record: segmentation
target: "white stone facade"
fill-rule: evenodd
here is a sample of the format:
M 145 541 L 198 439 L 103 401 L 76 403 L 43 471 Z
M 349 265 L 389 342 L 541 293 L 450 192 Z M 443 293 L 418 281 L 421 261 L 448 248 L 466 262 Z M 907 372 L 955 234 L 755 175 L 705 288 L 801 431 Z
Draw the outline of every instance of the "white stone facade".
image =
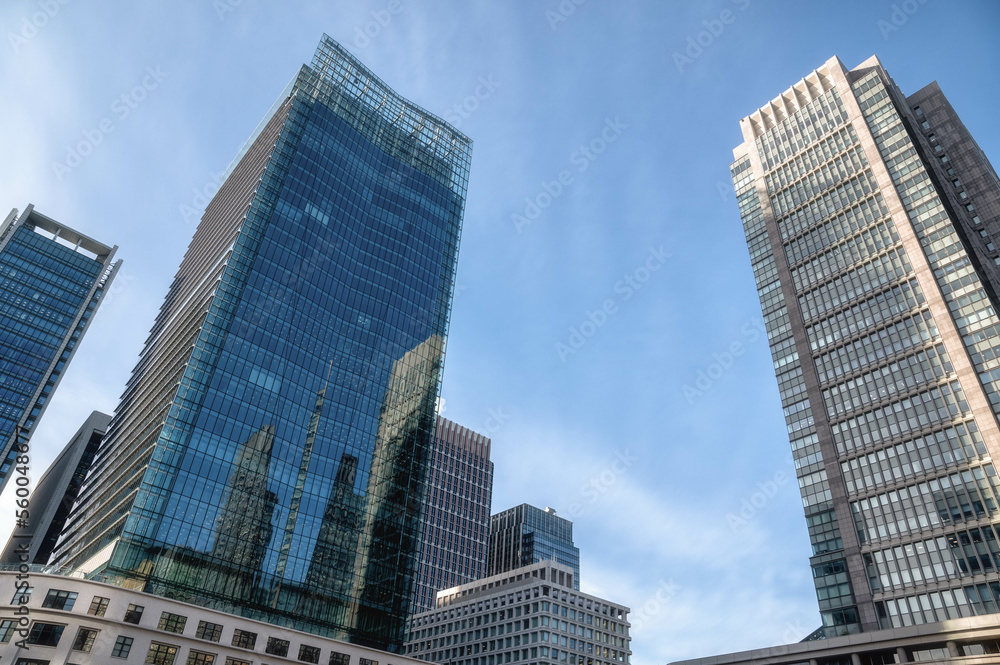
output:
M 405 654 L 422 660 L 450 665 L 505 665 L 511 663 L 530 665 L 614 665 L 631 662 L 629 608 L 577 591 L 574 587 L 573 568 L 550 561 L 545 561 L 439 592 L 435 609 L 412 617 Z
M 116 665 L 153 663 L 157 665 L 274 665 L 312 663 L 327 665 L 422 665 L 410 658 L 257 621 L 132 590 L 77 578 L 31 572 L 27 574 L 7 571 L 0 572 L 0 662 L 4 665 L 82 665 L 89 664 Z M 26 595 L 22 589 L 25 582 L 33 589 Z

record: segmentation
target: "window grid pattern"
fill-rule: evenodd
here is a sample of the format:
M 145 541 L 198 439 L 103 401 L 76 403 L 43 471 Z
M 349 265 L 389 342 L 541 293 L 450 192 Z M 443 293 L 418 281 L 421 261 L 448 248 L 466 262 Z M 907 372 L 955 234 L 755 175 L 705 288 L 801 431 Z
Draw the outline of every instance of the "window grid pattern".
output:
M 860 542 L 872 543 L 962 522 L 992 517 L 997 514 L 996 491 L 996 473 L 991 463 L 976 467 L 896 489 L 856 501 L 851 503 Z
M 965 617 L 997 613 L 1000 599 L 1000 582 L 991 582 L 987 584 L 978 584 L 878 601 L 875 604 L 881 628 L 899 627 L 938 622 Z
M 913 226 L 960 333 L 974 360 L 983 360 L 977 353 L 1000 346 L 1000 336 L 980 335 L 974 340 L 969 337 L 986 329 L 995 333 L 1000 322 L 973 267 L 952 221 L 948 215 L 925 167 L 920 159 L 886 88 L 875 72 L 853 84 L 866 120 L 874 135 L 896 189 L 913 222 Z M 980 379 L 995 413 L 1000 415 L 1000 371 L 986 371 L 980 363 Z M 983 344 L 987 338 L 993 338 L 989 344 Z
M 41 607 L 66 611 L 71 611 L 75 604 L 78 594 L 74 592 L 70 592 L 62 590 L 50 589 L 45 598 Z
M 177 646 L 154 642 L 152 642 L 147 653 L 146 658 L 144 662 L 149 665 L 173 665 L 177 654 L 178 648 Z
M 486 567 L 488 577 L 542 561 L 554 560 L 574 569 L 573 587 L 579 584 L 579 550 L 573 543 L 572 522 L 558 515 L 527 504 L 522 504 L 491 516 Z
M 880 222 L 887 228 L 883 233 L 895 234 L 895 229 L 881 194 L 876 192 L 873 196 L 853 206 L 784 244 L 784 250 L 789 264 L 796 268 L 804 262 L 855 236 L 864 230 Z
M 91 651 L 99 630 L 82 627 L 78 630 L 72 649 L 73 650 L 88 653 Z
M 792 157 L 815 141 L 836 129 L 847 120 L 847 115 L 837 89 L 830 89 L 756 139 L 756 145 L 765 169 L 770 170 Z
M 971 412 L 960 384 L 956 381 L 950 384 L 939 386 L 831 425 L 834 440 L 839 454 L 844 455 L 867 447 L 881 445 L 923 430 L 950 423 L 953 419 L 966 418 Z
M 131 648 L 134 642 L 134 638 L 123 636 L 118 636 L 111 653 L 112 657 L 123 658 L 128 658 L 130 653 Z
M 792 167 L 793 174 L 806 170 L 815 169 L 785 189 L 772 192 L 770 185 L 771 199 L 775 212 L 779 216 L 783 216 L 861 172 L 867 165 L 863 150 L 858 146 L 850 147 L 856 143 L 853 127 L 849 126 L 848 131 L 836 134 L 822 143 L 825 155 L 811 149 L 782 168 Z M 828 163 L 823 163 L 820 157 L 827 157 Z M 765 181 L 769 180 L 770 175 L 765 177 Z M 849 145 L 843 138 L 850 140 Z
M 187 617 L 169 612 L 163 612 L 158 623 L 158 629 L 164 631 L 173 633 L 182 634 L 186 625 Z
M 804 318 L 808 321 L 827 315 L 858 299 L 900 280 L 912 274 L 910 263 L 902 249 L 893 249 L 869 262 L 858 267 L 826 284 L 799 296 L 799 305 Z
M 984 458 L 987 450 L 975 422 L 969 421 L 939 431 L 841 462 L 841 466 L 848 492 L 852 494 L 874 491 L 884 486 L 902 482 L 910 478 L 936 472 L 952 467 L 971 463 Z
M 433 608 L 437 591 L 485 577 L 492 493 L 493 465 L 489 458 L 490 439 L 438 416 L 431 452 L 429 477 L 421 505 L 424 512 L 424 524 L 419 565 L 413 596 L 413 614 Z
M 884 592 L 906 591 L 927 584 L 945 582 L 997 570 L 1000 565 L 1000 548 L 994 526 L 988 526 L 950 533 L 938 537 L 889 548 L 874 550 L 863 555 L 873 591 Z
M 199 639 L 203 639 L 215 642 L 220 642 L 223 625 L 200 620 L 196 630 L 195 637 Z
M 899 359 L 866 373 L 823 390 L 825 406 L 830 417 L 839 417 L 856 411 L 943 380 L 953 374 L 953 369 L 943 344 Z
M 483 600 L 464 602 L 415 617 L 406 651 L 409 656 L 430 662 L 460 665 L 499 665 L 524 662 L 546 665 L 565 663 L 569 665 L 611 665 L 630 662 L 629 627 L 621 610 L 554 587 L 520 589 L 514 593 Z
M 832 317 L 807 326 L 806 330 L 811 349 L 815 352 L 854 338 L 858 334 L 868 331 L 885 322 L 891 322 L 902 315 L 909 314 L 925 303 L 922 292 L 917 281 L 913 279 L 896 286 L 840 312 Z
M 743 158 L 731 166 L 748 246 L 754 249 L 751 260 L 765 321 L 773 363 L 778 380 L 782 405 L 814 555 L 826 554 L 844 548 L 832 503 L 832 493 L 823 463 L 810 401 L 806 396 L 806 387 L 796 343 L 781 286 L 774 264 L 773 254 L 754 180 L 743 175 L 746 171 L 752 172 L 749 159 Z M 847 246 L 869 224 L 884 219 L 885 213 L 877 207 L 875 199 L 832 210 L 834 199 L 820 198 L 797 210 L 793 221 L 785 225 L 779 219 L 779 231 L 787 241 L 789 235 L 807 233 L 792 241 L 794 249 L 785 246 L 786 258 L 791 252 L 800 260 L 842 242 L 841 247 Z M 857 630 L 853 593 L 838 582 L 832 587 L 824 580 L 815 580 L 825 622 L 849 630 Z M 826 141 L 821 145 L 831 152 L 824 153 L 825 160 L 838 159 L 831 146 L 843 151 L 852 150 L 845 138 L 857 139 L 852 129 L 839 134 L 841 140 Z M 821 260 L 815 266 L 804 268 L 801 273 L 811 284 L 818 283 Z M 806 230 L 819 221 L 815 216 L 821 210 L 832 213 L 835 217 L 811 233 Z M 789 173 L 800 174 L 807 162 L 804 158 L 776 177 L 786 179 Z M 832 265 L 828 258 L 824 266 Z
M 69 246 L 36 223 L 31 212 L 25 210 L 0 237 L 0 356 L 4 361 L 0 366 L 0 491 L 4 487 L 18 458 L 19 446 L 30 434 L 54 392 L 77 345 L 89 325 L 107 286 L 113 249 L 101 258 Z M 15 429 L 22 426 L 21 439 L 15 442 Z
M 843 212 L 851 210 L 858 210 L 857 204 L 873 196 L 878 188 L 874 177 L 868 169 L 856 176 L 848 180 L 822 196 L 797 209 L 787 216 L 779 218 L 778 226 L 783 241 L 787 241 L 807 230 Z
M 127 394 L 164 396 L 163 407 L 127 397 L 110 430 L 100 466 L 122 477 L 96 473 L 85 489 L 78 536 L 56 547 L 61 564 L 81 563 L 118 538 L 106 575 L 137 579 L 155 594 L 186 597 L 279 625 L 318 632 L 337 631 L 364 643 L 391 649 L 402 643 L 416 569 L 421 523 L 417 505 L 425 485 L 450 312 L 472 142 L 445 123 L 395 95 L 343 49 L 324 36 L 311 67 L 303 68 L 284 99 L 209 205 L 142 357 L 161 356 L 179 372 L 179 384 L 169 384 L 140 362 Z M 213 286 L 206 292 L 187 291 L 206 281 Z M 106 506 L 125 506 L 121 518 Z M 147 419 L 162 423 L 151 435 Z
M 835 349 L 815 359 L 819 380 L 825 383 L 860 370 L 872 364 L 881 363 L 898 355 L 923 346 L 939 339 L 939 334 L 933 319 L 928 311 L 924 310 L 909 318 L 905 318 Z
M 842 273 L 848 269 L 898 244 L 899 238 L 892 225 L 880 223 L 874 227 L 863 231 L 845 242 L 793 269 L 791 273 L 793 285 L 797 292 L 805 291 Z

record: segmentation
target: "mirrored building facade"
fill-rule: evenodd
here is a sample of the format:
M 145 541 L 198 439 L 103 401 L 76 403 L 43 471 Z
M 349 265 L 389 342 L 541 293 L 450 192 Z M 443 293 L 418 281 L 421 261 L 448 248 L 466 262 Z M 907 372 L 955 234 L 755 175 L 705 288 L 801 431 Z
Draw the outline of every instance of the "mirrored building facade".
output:
M 302 68 L 240 153 L 205 212 L 159 314 L 50 564 L 85 572 L 94 578 L 277 624 L 389 650 L 401 647 L 419 549 L 420 502 L 425 484 L 451 305 L 472 142 L 441 120 L 399 96 L 326 35 L 311 64 Z
M 491 576 L 517 569 L 535 563 L 546 561 L 556 561 L 573 569 L 575 589 L 579 589 L 580 566 L 579 549 L 573 543 L 572 522 L 557 515 L 553 508 L 540 509 L 525 503 L 491 516 L 487 558 L 487 575 Z
M 1000 233 L 1000 180 L 935 83 L 906 97 L 874 57 L 850 71 L 835 57 L 741 122 L 744 143 L 735 150 L 732 174 L 768 334 L 813 551 L 811 563 L 826 637 L 1000 612 L 1000 484 L 991 458 L 1000 453 L 1000 318 L 997 314 L 999 253 L 993 241 Z

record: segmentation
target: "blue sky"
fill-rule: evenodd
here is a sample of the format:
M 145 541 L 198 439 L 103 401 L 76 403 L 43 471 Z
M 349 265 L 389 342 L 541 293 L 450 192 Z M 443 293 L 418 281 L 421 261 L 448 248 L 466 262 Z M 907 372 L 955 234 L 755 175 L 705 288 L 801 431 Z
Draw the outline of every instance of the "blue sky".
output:
M 937 80 L 989 158 L 1000 160 L 997 108 L 1000 101 L 1000 3 L 925 0 L 823 3 L 716 0 L 709 2 L 454 1 L 288 2 L 218 0 L 148 3 L 13 0 L 0 5 L 0 155 L 0 206 L 37 209 L 102 241 L 118 244 L 125 266 L 33 439 L 39 473 L 93 409 L 112 411 L 191 236 L 206 193 L 325 32 L 340 41 L 401 94 L 458 124 L 475 142 L 443 393 L 445 416 L 492 436 L 495 465 L 494 512 L 522 502 L 551 507 L 574 520 L 576 544 L 581 548 L 583 589 L 632 606 L 634 663 L 644 665 L 798 640 L 820 624 L 807 561 L 809 547 L 766 341 L 757 331 L 760 311 L 727 167 L 740 137 L 738 121 L 837 54 L 851 68 L 875 53 L 906 93 Z M 66 151 L 85 139 L 97 145 L 77 163 Z M 0 499 L 0 532 L 10 531 L 10 496 Z M 753 498 L 760 507 L 737 525 L 731 517 Z M 711 368 L 700 395 L 684 390 Z M 735 342 L 740 355 L 724 356 Z

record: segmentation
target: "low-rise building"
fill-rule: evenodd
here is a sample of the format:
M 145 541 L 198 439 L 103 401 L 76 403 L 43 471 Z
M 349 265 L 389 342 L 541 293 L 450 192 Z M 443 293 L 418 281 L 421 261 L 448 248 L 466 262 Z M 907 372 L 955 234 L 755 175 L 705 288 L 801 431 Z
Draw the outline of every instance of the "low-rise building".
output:
M 921 624 L 808 641 L 767 648 L 676 662 L 670 665 L 882 665 L 917 662 L 923 665 L 986 665 L 1000 662 L 1000 626 L 995 615 L 961 617 L 938 623 Z
M 513 663 L 528 665 L 610 665 L 630 662 L 629 607 L 577 591 L 574 568 L 552 561 L 544 561 L 441 591 L 437 595 L 435 608 L 412 617 L 405 654 L 422 660 L 450 665 L 502 665 Z
M 0 571 L 0 604 L 0 622 L 0 663 L 16 665 L 152 663 L 158 665 L 271 665 L 309 663 L 327 665 L 421 665 L 410 658 L 336 640 L 121 587 L 80 578 L 33 572 L 25 565 L 26 572 Z

